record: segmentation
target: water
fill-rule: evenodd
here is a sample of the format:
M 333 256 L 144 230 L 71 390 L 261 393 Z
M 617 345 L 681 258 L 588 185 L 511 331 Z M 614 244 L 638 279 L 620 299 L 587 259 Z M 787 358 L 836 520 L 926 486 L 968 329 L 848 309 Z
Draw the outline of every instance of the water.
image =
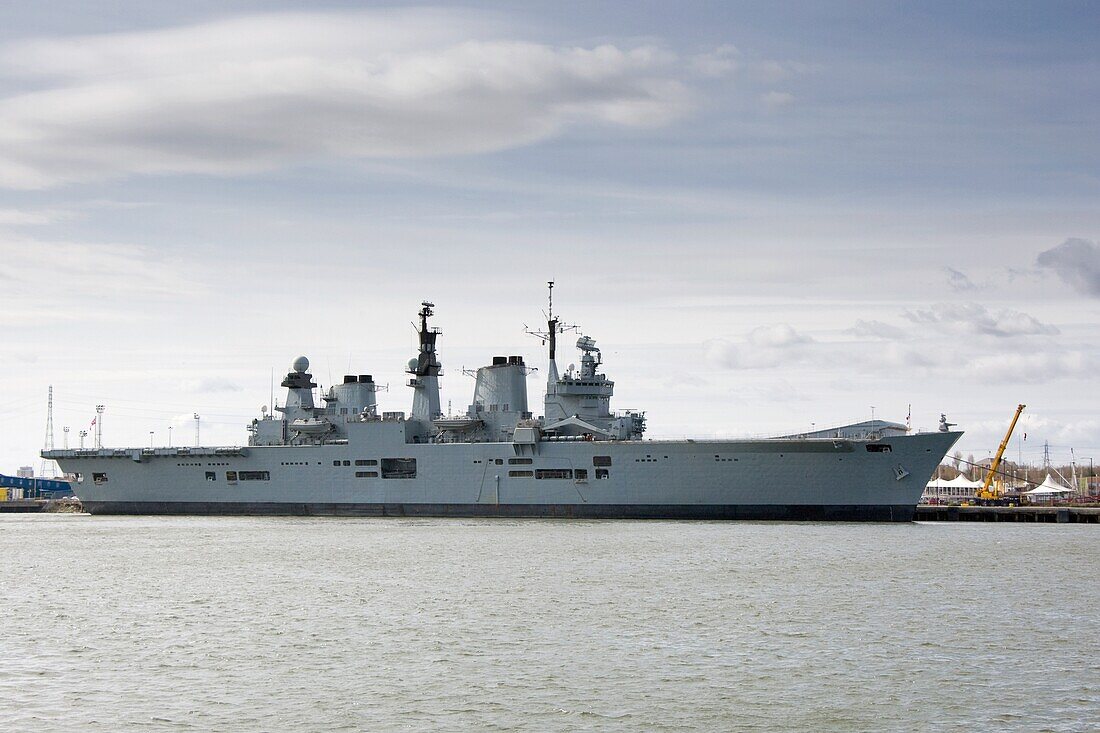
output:
M 1087 525 L 836 525 L 818 524 L 231 518 L 121 518 L 54 515 L 0 515 L 0 731 L 668 730 L 733 730 L 1094 731 L 1100 718 L 1099 531 Z

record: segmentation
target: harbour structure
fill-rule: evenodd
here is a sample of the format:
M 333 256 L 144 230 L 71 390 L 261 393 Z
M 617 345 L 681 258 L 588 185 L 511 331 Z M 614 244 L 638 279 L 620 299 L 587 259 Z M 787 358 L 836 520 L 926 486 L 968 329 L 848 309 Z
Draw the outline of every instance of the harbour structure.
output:
M 442 415 L 439 394 L 439 330 L 430 325 L 435 305 L 424 301 L 417 316 L 418 353 L 406 366 L 413 395 L 411 413 L 378 411 L 374 378 L 368 374 L 349 375 L 322 393 L 319 405 L 307 357 L 296 358 L 281 384 L 287 391 L 284 405 L 250 422 L 248 445 L 223 447 L 129 448 L 62 449 L 42 452 L 75 477 L 74 489 L 86 510 L 94 514 L 233 514 L 742 519 L 909 521 L 931 473 L 961 435 L 942 419 L 939 431 L 913 434 L 905 425 L 878 420 L 768 439 L 722 440 L 647 440 L 645 412 L 611 410 L 615 383 L 603 372 L 603 357 L 595 339 L 582 333 L 576 341 L 580 365 L 561 371 L 557 362 L 560 337 L 569 330 L 554 314 L 552 296 L 544 331 L 534 332 L 548 348 L 542 415 L 534 416 L 527 399 L 528 367 L 521 356 L 498 356 L 474 372 L 473 397 L 464 415 Z

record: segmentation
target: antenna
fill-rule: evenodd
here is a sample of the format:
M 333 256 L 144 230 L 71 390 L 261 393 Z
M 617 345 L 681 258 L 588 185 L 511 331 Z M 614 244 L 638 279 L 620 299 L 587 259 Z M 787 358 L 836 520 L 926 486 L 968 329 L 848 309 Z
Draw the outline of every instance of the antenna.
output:
M 95 425 L 95 446 L 97 450 L 102 449 L 102 416 L 105 410 L 105 405 L 99 404 L 95 407 L 96 413 L 96 417 L 93 421 Z
M 541 340 L 545 346 L 549 341 L 549 356 L 552 362 L 556 357 L 556 343 L 557 335 L 567 331 L 576 330 L 577 326 L 573 324 L 563 324 L 553 315 L 553 295 L 554 281 L 547 281 L 548 287 L 547 329 L 543 331 L 533 329 L 524 324 L 524 332 Z
M 193 418 L 195 423 L 195 446 L 196 448 L 200 447 L 200 417 L 197 412 L 193 414 Z
M 44 446 L 44 451 L 52 451 L 54 447 L 53 406 L 53 389 L 51 384 L 48 388 L 48 404 L 46 430 Z M 57 476 L 55 461 L 47 459 L 43 459 L 41 466 L 40 475 L 52 478 Z

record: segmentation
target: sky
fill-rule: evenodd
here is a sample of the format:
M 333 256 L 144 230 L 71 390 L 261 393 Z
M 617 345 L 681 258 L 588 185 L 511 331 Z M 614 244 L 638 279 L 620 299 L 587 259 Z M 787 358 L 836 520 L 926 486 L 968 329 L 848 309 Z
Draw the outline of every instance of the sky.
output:
M 522 354 L 531 365 L 530 402 L 540 405 L 547 358 L 540 342 L 522 332 L 544 320 L 546 280 L 555 280 L 555 311 L 599 343 L 617 394 L 612 406 L 647 410 L 650 437 L 733 437 L 788 433 L 877 417 L 934 430 L 941 412 L 967 432 L 957 448 L 980 458 L 994 452 L 1018 402 L 1028 406 L 1008 456 L 1038 463 L 1047 442 L 1055 463 L 1100 459 L 1100 46 L 1096 3 L 550 2 L 439 5 L 289 2 L 60 2 L 0 4 L 0 360 L 9 386 L 0 401 L 0 472 L 42 463 L 48 387 L 54 390 L 54 445 L 76 447 L 100 403 L 107 447 L 193 443 L 196 411 L 203 444 L 239 445 L 296 355 L 308 355 L 316 381 L 327 387 L 346 373 L 373 373 L 384 410 L 408 410 L 412 400 L 403 369 L 417 344 L 411 323 L 422 300 L 436 303 L 444 404 L 464 412 L 474 384 L 465 373 L 499 354 Z

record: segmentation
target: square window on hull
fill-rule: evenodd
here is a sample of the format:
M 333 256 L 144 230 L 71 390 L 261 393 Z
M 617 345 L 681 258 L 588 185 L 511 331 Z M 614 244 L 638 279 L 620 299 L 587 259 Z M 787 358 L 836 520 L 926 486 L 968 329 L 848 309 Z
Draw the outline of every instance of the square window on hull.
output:
M 381 461 L 381 477 L 384 479 L 416 479 L 417 467 L 415 458 L 383 458 Z

